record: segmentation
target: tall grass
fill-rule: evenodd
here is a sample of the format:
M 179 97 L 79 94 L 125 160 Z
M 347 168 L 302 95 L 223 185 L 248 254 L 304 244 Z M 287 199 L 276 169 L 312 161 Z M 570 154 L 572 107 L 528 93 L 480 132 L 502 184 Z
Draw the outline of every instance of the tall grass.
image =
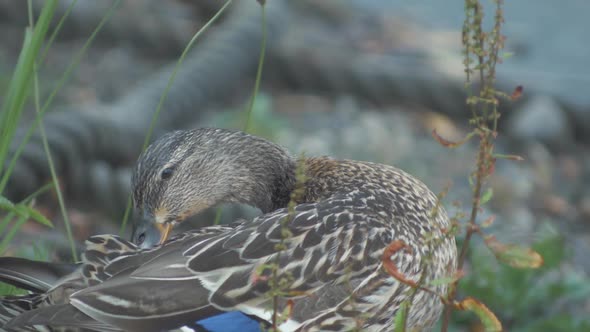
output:
M 0 178 L 0 209 L 7 212 L 0 222 L 0 233 L 2 237 L 0 244 L 0 253 L 4 252 L 20 228 L 27 220 L 32 219 L 45 225 L 53 227 L 52 223 L 32 206 L 35 197 L 42 192 L 54 186 L 56 191 L 73 258 L 77 261 L 77 253 L 63 197 L 59 188 L 55 187 L 57 176 L 43 126 L 43 117 L 50 107 L 56 94 L 67 81 L 100 30 L 110 18 L 119 4 L 120 0 L 115 1 L 83 46 L 74 57 L 48 97 L 42 105 L 38 84 L 38 72 L 52 44 L 77 1 L 73 1 L 59 21 L 51 36 L 47 39 L 50 23 L 53 19 L 57 4 L 57 0 L 49 0 L 45 2 L 38 19 L 35 23 L 32 12 L 32 2 L 28 0 L 28 6 L 29 26 L 25 28 L 25 37 L 18 61 L 5 94 L 0 119 L 0 165 L 2 165 L 2 174 Z M 19 203 L 13 203 L 2 195 L 22 150 L 37 128 L 39 128 L 51 175 L 53 181 Z M 23 112 L 32 92 L 33 92 L 33 102 L 36 112 L 36 120 L 30 126 L 15 152 L 10 158 L 8 154 L 9 148 L 13 143 L 15 133 L 20 124 Z M 45 44 L 45 50 L 41 53 L 42 45 Z
M 45 3 L 37 24 L 34 28 L 30 26 L 26 28 L 23 46 L 5 96 L 2 108 L 2 113 L 0 117 L 0 127 L 2 130 L 0 136 L 0 161 L 4 164 L 6 160 L 9 147 L 24 109 L 25 103 L 27 100 L 32 87 L 33 76 L 35 63 L 42 45 L 46 36 L 57 5 L 57 0 L 50 0 Z M 0 187 L 1 193 L 5 187 Z
M 26 28 L 22 49 L 3 100 L 2 111 L 0 115 L 0 165 L 2 165 L 2 179 L 0 183 L 0 209 L 7 211 L 0 222 L 0 233 L 2 237 L 0 244 L 0 253 L 4 252 L 22 225 L 30 218 L 53 228 L 53 224 L 37 211 L 32 208 L 32 196 L 19 203 L 15 204 L 2 195 L 9 177 L 12 171 L 13 166 L 7 165 L 9 147 L 12 143 L 16 131 L 23 114 L 33 84 L 35 73 L 35 65 L 42 46 L 48 33 L 50 23 L 53 17 L 57 4 L 57 0 L 48 0 L 44 5 L 36 25 L 31 25 Z

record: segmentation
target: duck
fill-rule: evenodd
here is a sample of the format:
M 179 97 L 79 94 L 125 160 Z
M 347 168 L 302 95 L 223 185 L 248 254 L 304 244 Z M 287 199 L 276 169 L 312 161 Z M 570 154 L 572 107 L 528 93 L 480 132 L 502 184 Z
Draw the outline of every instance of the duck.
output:
M 39 332 L 55 331 L 72 332 L 95 331 L 106 331 L 117 332 L 127 330 L 94 320 L 69 304 L 69 296 L 74 292 L 84 288 L 91 284 L 99 284 L 114 272 L 103 273 L 104 267 L 115 260 L 123 259 L 123 257 L 137 255 L 141 249 L 133 244 L 115 235 L 97 235 L 89 238 L 86 242 L 86 249 L 80 263 L 50 263 L 14 257 L 0 257 L 0 281 L 31 292 L 21 296 L 6 296 L 0 299 L 0 332 L 18 331 Z M 173 330 L 181 332 L 256 332 L 268 326 L 267 322 L 255 316 L 249 316 L 236 311 L 213 314 L 196 322 L 189 321 Z M 130 330 L 142 330 L 137 323 Z M 182 238 L 176 237 L 169 241 L 169 245 Z M 200 234 L 208 231 L 205 229 L 200 229 Z M 150 327 L 146 330 L 156 330 Z M 216 226 L 215 231 L 220 230 Z
M 444 308 L 442 298 L 450 286 L 440 281 L 455 275 L 457 251 L 450 221 L 438 197 L 419 179 L 393 166 L 363 161 L 334 159 L 330 157 L 294 157 L 284 148 L 266 139 L 240 131 L 216 128 L 199 128 L 169 132 L 153 143 L 140 155 L 132 175 L 132 193 L 135 210 L 139 213 L 130 242 L 113 235 L 93 236 L 87 241 L 82 263 L 48 289 L 42 289 L 34 309 L 22 311 L 6 323 L 11 328 L 30 326 L 67 326 L 132 331 L 163 331 L 186 327 L 216 317 L 218 321 L 231 321 L 229 314 L 257 321 L 258 328 L 277 328 L 282 331 L 381 331 L 393 329 L 397 312 L 407 303 L 406 329 L 411 330 L 429 330 L 435 325 Z M 250 220 L 240 220 L 228 225 L 211 226 L 171 235 L 176 226 L 191 216 L 224 203 L 240 203 L 258 208 L 262 214 Z M 48 295 L 58 289 L 61 296 L 58 302 Z M 72 283 L 72 279 L 81 280 L 64 292 L 61 287 Z

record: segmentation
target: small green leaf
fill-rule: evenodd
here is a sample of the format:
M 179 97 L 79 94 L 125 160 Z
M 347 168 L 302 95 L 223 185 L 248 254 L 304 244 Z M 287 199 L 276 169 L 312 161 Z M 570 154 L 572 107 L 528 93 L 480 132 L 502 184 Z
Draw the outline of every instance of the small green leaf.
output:
M 26 204 L 22 203 L 15 205 L 7 199 L 3 197 L 0 197 L 0 208 L 13 213 L 22 218 L 26 219 L 31 218 L 36 221 L 44 225 L 52 228 L 54 227 L 50 220 L 43 215 L 32 207 Z
M 5 209 L 3 210 L 8 210 L 12 211 L 13 207 L 14 209 L 14 204 L 4 196 L 0 195 L 0 208 Z
M 468 181 L 471 188 L 472 187 L 473 189 L 474 185 L 474 182 L 473 175 L 471 175 L 468 177 Z
M 437 133 L 436 129 L 433 129 L 431 133 L 431 134 L 436 141 L 444 147 L 453 148 L 459 147 L 471 139 L 475 134 L 475 132 L 472 132 L 465 136 L 462 140 L 455 142 L 446 139 L 441 136 Z
M 19 207 L 8 200 L 7 200 L 0 202 L 0 208 L 1 208 L 6 211 L 11 212 L 19 216 L 23 213 L 22 209 L 19 208 Z
M 28 213 L 29 217 L 41 224 L 42 224 L 51 228 L 54 228 L 54 226 L 50 220 L 34 208 L 27 205 L 23 205 Z
M 10 211 L 4 216 L 0 222 L 0 234 L 4 234 L 11 220 L 14 218 L 15 214 L 13 211 Z
M 443 277 L 435 279 L 429 282 L 428 284 L 432 286 L 447 285 L 451 284 L 462 278 L 465 274 L 462 270 L 458 270 L 453 276 Z
M 513 55 L 514 57 L 514 53 L 512 52 L 503 52 L 502 57 L 503 59 L 507 59 L 512 57 Z
M 442 277 L 433 280 L 428 283 L 428 285 L 433 286 L 447 285 L 453 283 L 455 280 L 455 278 L 451 277 Z
M 493 195 L 493 189 L 490 187 L 489 186 L 480 199 L 480 205 L 484 205 L 490 201 L 492 199 Z

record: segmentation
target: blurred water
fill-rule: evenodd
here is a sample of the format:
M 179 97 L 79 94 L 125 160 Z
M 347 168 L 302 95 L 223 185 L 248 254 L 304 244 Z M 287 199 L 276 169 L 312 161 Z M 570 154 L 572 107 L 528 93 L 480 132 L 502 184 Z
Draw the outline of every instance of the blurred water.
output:
M 505 20 L 504 33 L 508 38 L 506 51 L 515 52 L 515 56 L 499 67 L 499 78 L 555 95 L 579 105 L 590 106 L 590 36 L 590 1 L 586 0 L 505 0 L 504 11 Z M 400 15 L 418 22 L 424 26 L 439 29 L 450 29 L 460 31 L 463 20 L 463 10 L 464 2 L 459 0 L 423 0 L 419 1 L 399 0 L 350 0 L 354 4 L 367 10 L 373 10 L 381 12 L 390 11 L 395 15 Z M 489 21 L 493 18 L 495 7 L 491 0 L 483 0 L 485 17 Z

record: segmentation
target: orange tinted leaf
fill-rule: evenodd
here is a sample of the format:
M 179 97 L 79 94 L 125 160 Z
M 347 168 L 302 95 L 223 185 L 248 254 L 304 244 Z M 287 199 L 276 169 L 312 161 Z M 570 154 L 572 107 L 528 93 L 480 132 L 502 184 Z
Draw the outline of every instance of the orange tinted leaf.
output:
M 285 307 L 282 314 L 283 316 L 284 317 L 291 318 L 294 305 L 294 301 L 292 299 L 288 299 Z
M 412 248 L 400 240 L 395 240 L 388 245 L 383 252 L 382 257 L 382 261 L 383 267 L 386 271 L 390 275 L 400 282 L 413 288 L 419 289 L 437 296 L 446 304 L 446 298 L 442 295 L 431 289 L 424 287 L 416 282 L 412 280 L 405 277 L 397 268 L 391 258 L 392 255 L 401 250 L 411 253 L 412 252 Z
M 516 155 L 502 154 L 493 154 L 493 156 L 494 158 L 511 160 L 518 161 L 524 161 L 524 158 L 520 156 Z
M 446 147 L 454 147 L 458 145 L 457 143 L 450 141 L 444 138 L 437 133 L 436 129 L 433 129 L 432 132 L 432 136 L 442 145 Z
M 492 215 L 489 217 L 481 223 L 481 227 L 484 228 L 490 227 L 494 222 L 496 217 L 495 215 Z
M 432 135 L 438 143 L 439 142 L 442 146 L 450 148 L 455 148 L 460 146 L 466 142 L 473 137 L 474 133 L 472 133 L 468 134 L 465 138 L 460 141 L 456 142 L 451 141 L 444 138 L 437 133 L 436 129 L 432 129 Z
M 510 97 L 513 101 L 517 100 L 518 99 L 522 96 L 523 92 L 523 87 L 524 86 L 520 85 L 516 87 Z
M 502 331 L 502 324 L 495 315 L 486 305 L 479 301 L 470 297 L 468 297 L 460 302 L 455 304 L 455 307 L 460 310 L 466 310 L 474 312 L 479 318 L 483 326 L 485 331 Z
M 487 246 L 494 254 L 499 261 L 516 268 L 537 268 L 543 265 L 543 259 L 541 255 L 533 250 L 525 247 L 514 244 L 504 244 L 499 241 L 493 236 L 486 236 L 484 239 Z
M 399 281 L 410 286 L 414 287 L 418 286 L 414 281 L 406 278 L 397 268 L 390 258 L 392 255 L 401 250 L 405 250 L 411 253 L 411 248 L 401 240 L 395 240 L 388 245 L 385 249 L 382 256 L 383 267 L 391 276 L 395 278 Z

